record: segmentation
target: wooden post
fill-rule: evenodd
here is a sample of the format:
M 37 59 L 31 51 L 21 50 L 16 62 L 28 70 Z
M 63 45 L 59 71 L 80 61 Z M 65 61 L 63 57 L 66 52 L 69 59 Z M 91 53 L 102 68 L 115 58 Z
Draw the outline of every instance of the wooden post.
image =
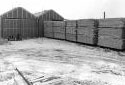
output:
M 104 20 L 105 18 L 105 10 L 104 12 Z

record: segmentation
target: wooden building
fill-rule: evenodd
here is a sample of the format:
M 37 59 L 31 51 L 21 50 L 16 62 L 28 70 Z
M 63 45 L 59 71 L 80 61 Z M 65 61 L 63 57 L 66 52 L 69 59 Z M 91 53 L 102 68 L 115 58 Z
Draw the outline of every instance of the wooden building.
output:
M 38 34 L 37 21 L 35 16 L 23 8 L 19 7 L 15 8 L 7 12 L 2 15 L 1 14 L 0 21 L 0 35 L 1 37 L 6 39 L 7 38 L 11 37 L 13 39 L 20 36 L 20 37 L 25 39 L 28 38 L 38 37 Z

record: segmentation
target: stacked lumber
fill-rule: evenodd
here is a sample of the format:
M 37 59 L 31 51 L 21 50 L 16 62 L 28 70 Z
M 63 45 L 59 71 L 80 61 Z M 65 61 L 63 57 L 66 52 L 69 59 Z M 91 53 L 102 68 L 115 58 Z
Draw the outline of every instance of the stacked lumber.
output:
M 66 40 L 73 41 L 77 41 L 77 37 L 76 28 L 77 28 L 76 25 L 77 27 L 76 22 L 78 21 L 74 20 L 67 20 L 69 21 L 65 21 L 66 25 Z
M 121 50 L 125 49 L 125 28 L 124 23 L 125 25 L 125 19 L 117 18 L 111 18 L 107 19 L 100 19 L 99 22 L 99 26 L 98 30 L 99 28 L 98 35 L 98 45 L 100 46 L 107 47 L 115 49 Z
M 54 38 L 53 27 L 53 21 L 44 21 L 44 37 L 53 38 Z
M 63 21 L 53 21 L 53 26 L 54 38 L 57 39 L 65 39 L 65 22 Z
M 81 19 L 83 20 L 78 20 L 77 22 L 78 26 L 77 31 L 77 42 L 89 44 L 94 45 L 98 44 L 97 43 L 97 38 L 98 40 L 97 35 L 97 26 L 98 24 L 96 20 L 90 19 Z

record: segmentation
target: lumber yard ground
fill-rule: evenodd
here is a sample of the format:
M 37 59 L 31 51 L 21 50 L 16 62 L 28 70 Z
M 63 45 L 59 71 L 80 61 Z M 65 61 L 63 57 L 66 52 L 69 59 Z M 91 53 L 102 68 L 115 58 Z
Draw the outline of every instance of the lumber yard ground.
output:
M 35 39 L 32 39 L 20 41 L 10 41 L 4 45 L 0 45 L 0 85 L 28 85 L 15 69 L 16 68 L 21 72 L 28 82 L 29 82 L 33 85 L 125 85 L 125 53 L 123 52 L 119 52 L 101 48 L 97 47 L 93 47 L 79 44 L 72 43 L 70 42 L 51 39 L 43 38 L 39 38 Z

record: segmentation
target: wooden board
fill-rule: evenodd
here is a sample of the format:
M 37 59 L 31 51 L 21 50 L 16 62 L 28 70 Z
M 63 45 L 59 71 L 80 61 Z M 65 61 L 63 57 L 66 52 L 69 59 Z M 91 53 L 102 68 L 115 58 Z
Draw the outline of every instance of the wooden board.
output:
M 53 28 L 51 27 L 46 27 L 45 29 L 44 27 L 44 32 L 53 32 Z
M 48 27 L 52 27 L 53 25 L 53 21 L 44 21 L 44 28 Z
M 94 27 L 98 24 L 97 23 L 95 20 L 91 19 L 81 19 L 83 20 L 78 20 L 77 22 L 79 27 L 87 26 L 88 27 Z
M 77 32 L 77 34 L 82 34 L 83 35 L 90 36 L 90 37 L 98 34 L 97 33 L 96 31 L 98 30 L 96 28 L 88 27 L 78 27 Z
M 66 36 L 66 40 L 72 41 L 76 41 L 76 35 L 74 34 L 68 34 L 67 32 Z
M 56 32 L 65 33 L 65 27 L 53 27 L 53 32 Z
M 65 21 L 66 25 L 66 26 L 73 27 L 71 26 L 76 27 L 76 20 L 67 20 L 69 21 Z
M 97 38 L 93 36 L 91 37 L 84 35 L 77 35 L 77 42 L 88 44 L 95 45 L 97 44 Z
M 117 19 L 113 18 L 111 19 L 100 19 L 99 22 L 99 27 L 124 27 L 124 21 L 121 19 L 115 18 Z
M 65 27 L 65 22 L 63 21 L 53 21 L 53 26 L 56 27 L 54 26 L 59 27 Z
M 113 38 L 110 36 L 99 36 L 98 39 L 98 45 L 101 46 L 112 48 L 121 50 L 125 49 L 125 40 L 121 39 Z
M 76 34 L 76 27 L 66 27 L 66 33 L 72 34 Z
M 45 32 L 44 35 L 44 37 L 50 38 L 54 38 L 54 34 L 52 32 L 48 33 L 50 32 Z
M 125 29 L 123 28 L 107 28 L 109 29 L 105 28 L 99 28 L 98 33 L 100 35 L 107 35 L 111 36 L 115 38 L 125 38 Z
M 61 33 L 57 32 L 59 33 L 54 33 L 54 38 L 57 39 L 65 39 L 65 34 L 63 33 Z

